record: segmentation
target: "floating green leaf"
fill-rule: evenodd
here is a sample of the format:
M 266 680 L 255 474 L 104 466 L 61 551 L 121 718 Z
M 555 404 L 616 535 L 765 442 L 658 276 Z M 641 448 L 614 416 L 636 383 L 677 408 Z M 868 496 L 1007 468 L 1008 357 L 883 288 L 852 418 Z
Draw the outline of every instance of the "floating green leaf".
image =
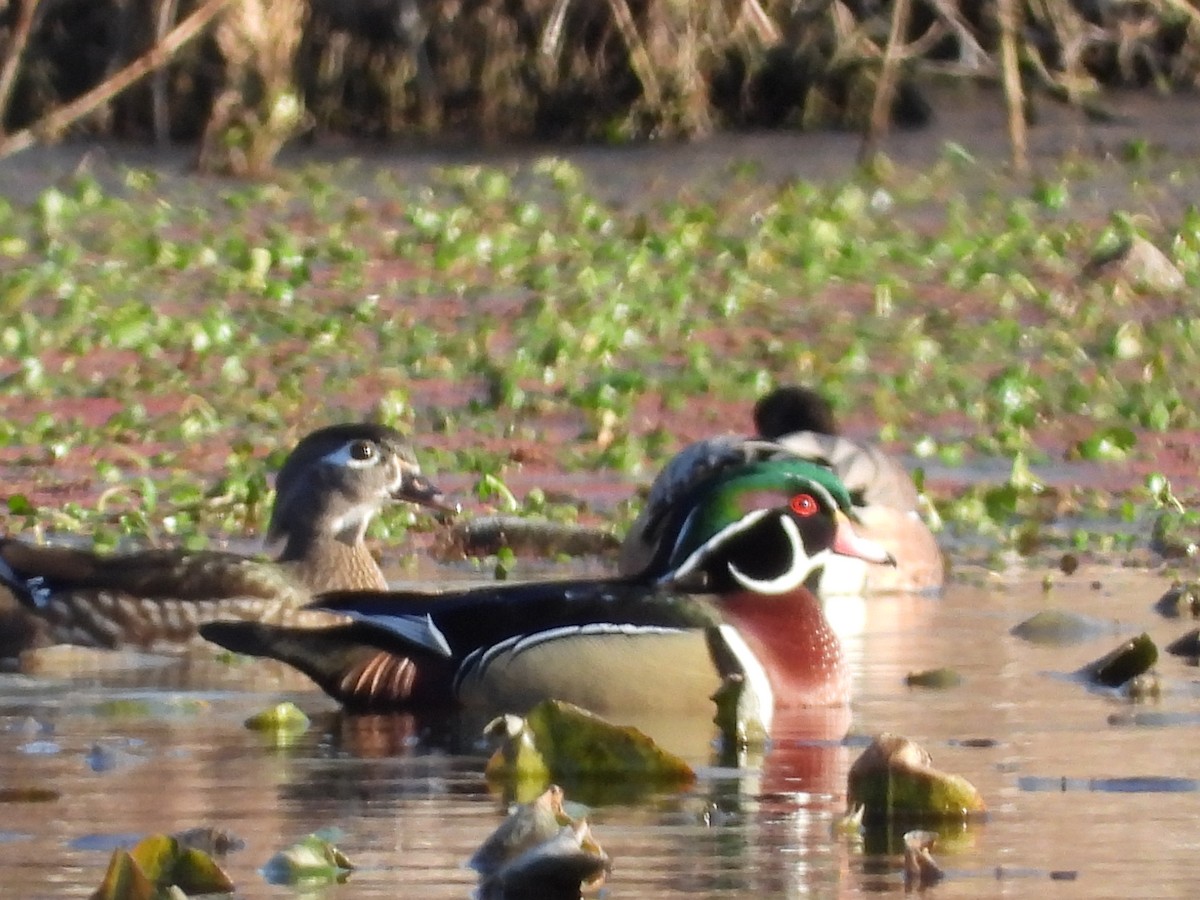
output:
M 345 882 L 354 867 L 346 856 L 320 831 L 307 836 L 289 847 L 276 853 L 263 868 L 263 875 L 271 884 L 324 884 Z
M 310 726 L 310 718 L 291 701 L 284 701 L 247 719 L 244 724 L 247 728 L 274 736 L 276 742 L 282 745 L 289 743 L 297 736 L 304 733 Z
M 975 787 L 960 776 L 944 773 L 934 768 L 929 753 L 908 738 L 886 733 L 878 736 L 851 766 L 848 781 L 848 809 L 863 807 L 863 822 L 870 823 L 895 820 L 931 821 L 966 818 L 986 813 L 986 805 Z
M 576 706 L 549 699 L 538 704 L 524 718 L 510 714 L 492 721 L 486 730 L 489 735 L 500 739 L 501 745 L 491 757 L 485 770 L 488 778 L 527 780 L 541 785 L 548 778 L 557 781 L 585 778 L 615 778 L 646 781 L 658 784 L 686 785 L 695 779 L 694 772 L 683 760 L 661 748 L 651 739 L 635 728 L 615 725 Z
M 160 834 L 145 838 L 128 851 L 122 848 L 115 850 L 100 888 L 92 896 L 92 900 L 157 900 L 178 895 L 213 894 L 233 893 L 235 886 L 210 856 L 198 849 L 185 846 L 171 836 Z

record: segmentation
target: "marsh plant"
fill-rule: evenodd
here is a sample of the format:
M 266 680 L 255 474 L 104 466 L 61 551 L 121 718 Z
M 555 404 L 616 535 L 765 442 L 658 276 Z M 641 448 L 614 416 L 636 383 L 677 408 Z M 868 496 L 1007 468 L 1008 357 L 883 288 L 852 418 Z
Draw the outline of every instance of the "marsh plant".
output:
M 241 0 L 227 8 L 215 27 L 214 40 L 224 64 L 223 83 L 213 103 L 199 149 L 199 167 L 205 171 L 237 175 L 261 175 L 268 170 L 282 146 L 297 133 L 305 118 L 303 102 L 295 83 L 297 56 L 307 16 L 307 3 L 302 0 Z
M 911 453 L 949 542 L 1027 552 L 1125 549 L 1148 538 L 1154 509 L 1139 472 L 1176 473 L 1189 459 L 1180 435 L 1199 428 L 1195 304 L 1187 291 L 1159 293 L 1080 273 L 1115 212 L 1092 202 L 1095 185 L 1129 177 L 1131 188 L 1116 218 L 1169 253 L 1189 286 L 1199 277 L 1200 221 L 1191 211 L 1167 222 L 1160 182 L 1185 193 L 1198 176 L 1190 161 L 1143 180 L 1144 162 L 1071 163 L 1048 177 L 1063 188 L 1054 204 L 952 148 L 928 173 L 890 165 L 846 182 L 770 184 L 752 165 L 721 167 L 688 198 L 644 196 L 620 205 L 596 189 L 581 170 L 558 158 L 507 168 L 464 166 L 435 171 L 419 183 L 349 165 L 280 172 L 272 185 L 166 180 L 136 169 L 111 189 L 87 176 L 49 188 L 27 207 L 0 202 L 0 443 L 9 530 L 85 533 L 109 545 L 128 540 L 191 544 L 261 533 L 272 471 L 296 434 L 331 421 L 373 415 L 412 433 L 425 468 L 481 510 L 623 529 L 639 510 L 638 490 L 684 442 L 722 431 L 747 429 L 752 401 L 774 383 L 818 384 L 853 435 L 879 436 L 890 449 Z M 417 512 L 393 509 L 372 527 L 387 541 L 436 526 Z
M 1200 74 L 1200 12 L 1186 0 L 1096 4 L 1087 0 L 897 0 L 890 2 L 744 0 L 728 3 L 688 3 L 675 0 L 576 0 L 357 2 L 287 0 L 138 5 L 105 0 L 86 6 L 34 1 L 8 4 L 0 22 L 0 121 L 9 131 L 29 125 L 136 63 L 157 74 L 35 133 L 60 132 L 69 126 L 113 133 L 203 138 L 202 164 L 222 171 L 264 169 L 281 143 L 305 124 L 324 132 L 376 136 L 435 133 L 489 138 L 566 137 L 608 140 L 704 134 L 721 127 L 857 128 L 881 118 L 915 126 L 958 95 L 926 90 L 936 82 L 1003 84 L 1015 114 L 1037 115 L 1045 100 L 1073 104 L 1098 117 L 1109 117 L 1102 91 L 1107 85 L 1190 90 Z M 174 17 L 194 10 L 217 16 L 215 24 L 165 49 Z M 0 152 L 20 144 L 0 141 Z

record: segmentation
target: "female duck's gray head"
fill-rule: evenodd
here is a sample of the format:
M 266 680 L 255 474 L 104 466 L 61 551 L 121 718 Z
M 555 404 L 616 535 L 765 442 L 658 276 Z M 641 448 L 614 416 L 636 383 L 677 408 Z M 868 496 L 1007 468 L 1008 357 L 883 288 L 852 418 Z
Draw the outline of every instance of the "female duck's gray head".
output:
M 829 468 L 798 458 L 776 458 L 722 471 L 694 493 L 695 500 L 686 511 L 678 512 L 680 524 L 660 581 L 682 588 L 710 592 L 746 591 L 763 594 L 782 594 L 795 590 L 834 553 L 884 564 L 895 564 L 885 549 L 856 535 L 850 522 L 854 515 L 849 492 Z
M 305 532 L 318 532 L 351 543 L 360 540 L 371 518 L 386 501 L 405 500 L 446 512 L 451 510 L 441 502 L 442 493 L 422 475 L 415 454 L 400 432 L 377 423 L 354 423 L 329 426 L 310 433 L 300 441 L 282 465 L 276 480 L 276 499 L 266 540 L 272 542 Z

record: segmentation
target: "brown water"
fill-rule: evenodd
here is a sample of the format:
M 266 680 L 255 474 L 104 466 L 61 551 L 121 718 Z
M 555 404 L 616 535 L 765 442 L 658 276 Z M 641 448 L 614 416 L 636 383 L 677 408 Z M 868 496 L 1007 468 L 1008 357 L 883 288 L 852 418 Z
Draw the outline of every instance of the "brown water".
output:
M 604 896 L 611 898 L 849 896 L 902 890 L 901 859 L 873 834 L 864 847 L 831 830 L 843 808 L 846 770 L 868 736 L 887 729 L 917 739 L 933 753 L 937 764 L 976 783 L 992 809 L 988 820 L 944 834 L 936 854 L 949 875 L 937 896 L 1129 897 L 1190 895 L 1195 879 L 1199 707 L 1194 669 L 1169 656 L 1159 662 L 1166 689 L 1158 703 L 1135 705 L 1062 676 L 1145 628 L 1162 645 L 1187 629 L 1184 623 L 1162 619 L 1150 608 L 1169 583 L 1160 573 L 1085 565 L 1043 593 L 1042 572 L 960 571 L 943 598 L 877 598 L 866 601 L 859 633 L 846 639 L 855 679 L 851 735 L 844 743 L 807 745 L 785 740 L 741 769 L 708 767 L 706 721 L 680 723 L 666 730 L 703 767 L 695 788 L 679 794 L 651 794 L 596 806 L 590 814 L 595 833 L 615 863 Z M 246 842 L 223 861 L 244 898 L 294 896 L 293 888 L 269 885 L 258 870 L 275 851 L 315 829 L 334 826 L 345 832 L 338 843 L 358 867 L 345 885 L 326 888 L 322 897 L 469 897 L 475 880 L 462 864 L 504 815 L 504 800 L 481 778 L 486 753 L 472 724 L 415 722 L 409 717 L 348 717 L 294 675 L 265 664 L 233 666 L 198 660 L 132 670 L 0 677 L 0 788 L 52 788 L 57 800 L 0 803 L 0 897 L 86 897 L 100 882 L 112 847 L 144 834 L 213 824 Z M 1072 609 L 1112 622 L 1112 631 L 1068 648 L 1035 646 L 1009 635 L 1009 627 L 1048 605 Z M 314 717 L 314 727 L 293 746 L 280 750 L 243 726 L 243 719 L 281 698 L 291 698 Z M 966 676 L 961 687 L 938 691 L 907 689 L 908 671 L 946 665 Z

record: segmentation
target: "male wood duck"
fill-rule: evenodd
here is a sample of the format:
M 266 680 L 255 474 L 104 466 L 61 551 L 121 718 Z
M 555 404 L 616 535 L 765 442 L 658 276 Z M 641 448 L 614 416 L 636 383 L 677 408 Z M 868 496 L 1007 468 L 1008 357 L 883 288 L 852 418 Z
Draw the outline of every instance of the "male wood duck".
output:
M 331 425 L 304 436 L 285 461 L 276 479 L 276 497 L 267 534 L 267 544 L 283 544 L 274 563 L 225 552 L 157 549 L 107 555 L 79 549 L 30 545 L 14 539 L 0 539 L 0 584 L 47 624 L 52 641 L 105 648 L 164 649 L 199 641 L 196 626 L 215 617 L 278 621 L 315 617 L 299 609 L 317 592 L 338 589 L 386 589 L 387 582 L 364 542 L 367 524 L 386 501 L 405 500 L 443 510 L 440 491 L 422 475 L 413 452 L 399 432 L 377 423 Z
M 617 565 L 623 574 L 640 571 L 653 557 L 660 539 L 661 512 L 691 490 L 693 484 L 716 466 L 778 454 L 780 448 L 800 458 L 824 461 L 836 472 L 853 497 L 858 532 L 886 548 L 897 562 L 890 568 L 864 565 L 861 561 L 840 557 L 830 560 L 817 578 L 816 588 L 821 597 L 894 592 L 938 592 L 944 583 L 945 564 L 935 539 L 919 513 L 919 493 L 905 469 L 875 445 L 852 442 L 839 434 L 830 404 L 815 391 L 801 387 L 785 385 L 763 396 L 754 407 L 755 438 L 728 435 L 702 440 L 683 449 L 667 465 L 652 484 L 645 506 L 624 540 Z
M 778 458 L 717 470 L 670 511 L 656 560 L 638 575 L 494 585 L 442 592 L 337 592 L 318 597 L 312 608 L 349 617 L 347 623 L 317 628 L 279 626 L 262 622 L 211 622 L 201 627 L 203 636 L 231 650 L 282 660 L 304 671 L 336 700 L 354 709 L 444 708 L 456 705 L 492 712 L 520 711 L 545 698 L 563 699 L 600 713 L 641 711 L 712 712 L 711 695 L 728 677 L 741 676 L 763 709 L 845 703 L 848 686 L 840 645 L 804 579 L 832 554 L 847 554 L 877 563 L 892 562 L 883 548 L 854 534 L 850 495 L 829 468 L 783 454 Z

